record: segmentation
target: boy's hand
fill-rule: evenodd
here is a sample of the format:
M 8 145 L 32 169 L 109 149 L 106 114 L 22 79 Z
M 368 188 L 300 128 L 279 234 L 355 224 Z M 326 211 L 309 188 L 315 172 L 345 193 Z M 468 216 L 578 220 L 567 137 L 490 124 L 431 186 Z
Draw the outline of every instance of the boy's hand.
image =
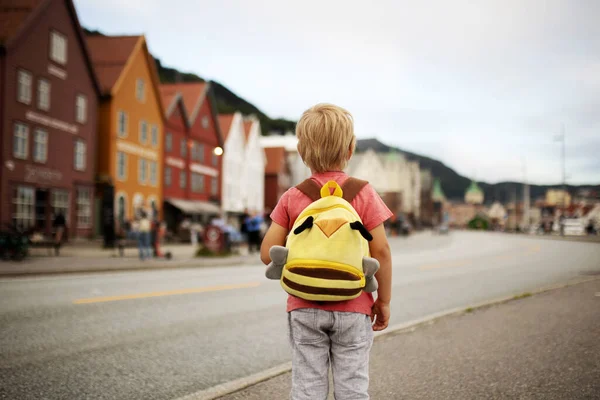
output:
M 377 299 L 374 304 L 372 308 L 371 317 L 371 322 L 376 321 L 373 325 L 373 331 L 381 331 L 387 328 L 388 326 L 390 315 L 390 307 L 389 303 L 385 303 Z

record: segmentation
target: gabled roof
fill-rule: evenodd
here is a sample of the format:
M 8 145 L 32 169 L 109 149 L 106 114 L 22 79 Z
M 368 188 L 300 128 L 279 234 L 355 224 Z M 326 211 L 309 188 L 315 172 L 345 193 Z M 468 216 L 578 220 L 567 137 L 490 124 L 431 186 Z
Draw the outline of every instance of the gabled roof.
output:
M 0 0 L 0 55 L 3 49 L 10 49 L 18 44 L 23 35 L 41 18 L 45 15 L 46 10 L 53 0 Z M 74 27 L 77 39 L 82 51 L 85 64 L 92 79 L 92 82 L 98 96 L 100 96 L 100 89 L 98 79 L 92 64 L 88 47 L 72 0 L 59 0 L 64 2 Z
M 188 82 L 186 83 L 182 83 L 162 84 L 161 86 L 168 90 L 181 93 L 186 110 L 190 119 L 190 124 L 193 124 L 200 108 L 206 98 L 207 92 L 210 85 L 206 82 Z
M 227 140 L 235 115 L 236 114 L 221 114 L 218 116 L 218 120 L 223 138 L 223 140 Z
M 88 35 L 86 38 L 90 50 L 91 58 L 99 80 L 103 96 L 112 96 L 119 88 L 138 51 L 144 52 L 150 71 L 151 82 L 151 86 L 157 100 L 157 104 L 160 110 L 160 114 L 164 116 L 164 110 L 159 89 L 159 80 L 155 62 L 148 49 L 144 35 L 132 36 L 120 36 Z
M 165 114 L 165 119 L 168 119 L 172 114 L 178 105 L 180 105 L 180 109 L 182 110 L 184 121 L 187 126 L 189 126 L 188 116 L 183 99 L 181 93 L 175 91 L 171 88 L 164 85 L 161 85 L 159 88 L 162 103 Z
M 118 81 L 137 46 L 141 45 L 142 36 L 112 36 L 95 35 L 91 36 L 87 36 L 87 41 L 90 51 L 93 64 L 99 79 L 100 85 L 104 94 L 110 94 Z
M 264 149 L 267 161 L 265 168 L 265 174 L 279 174 L 282 170 L 283 165 L 284 167 L 285 155 L 285 147 L 273 147 L 271 148 L 266 148 Z

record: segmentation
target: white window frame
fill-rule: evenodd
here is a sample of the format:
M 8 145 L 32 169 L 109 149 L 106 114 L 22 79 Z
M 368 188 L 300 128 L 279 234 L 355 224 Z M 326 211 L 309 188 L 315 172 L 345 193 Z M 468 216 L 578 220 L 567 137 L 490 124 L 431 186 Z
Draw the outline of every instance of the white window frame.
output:
M 51 84 L 49 80 L 42 78 L 38 80 L 37 93 L 37 106 L 39 110 L 47 111 L 50 109 L 51 99 Z
M 34 132 L 33 155 L 33 161 L 40 163 L 46 163 L 48 156 L 48 132 L 44 129 L 40 128 L 36 128 Z M 42 150 L 39 153 L 38 150 Z
M 203 143 L 196 143 L 196 158 L 198 162 L 203 163 L 204 163 L 205 157 L 205 147 Z
M 17 227 L 26 229 L 33 226 L 35 222 L 35 191 L 33 187 L 27 186 L 17 186 L 15 190 L 15 194 L 12 200 L 13 206 L 12 220 Z
M 19 159 L 27 159 L 29 155 L 29 126 L 25 124 L 20 122 L 15 122 L 13 129 L 13 157 Z M 23 144 L 19 145 L 23 140 Z
M 165 135 L 165 152 L 172 152 L 173 142 L 173 136 L 171 132 L 167 132 Z
M 166 187 L 171 187 L 172 181 L 172 171 L 171 167 L 165 167 L 164 176 L 164 183 Z
M 55 62 L 64 66 L 67 62 L 67 53 L 68 48 L 67 37 L 61 33 L 57 31 L 53 30 L 50 34 L 50 59 Z
M 148 180 L 148 161 L 142 158 L 139 158 L 138 163 L 138 182 L 142 185 L 146 185 Z
M 180 171 L 179 181 L 179 185 L 181 189 L 185 189 L 187 186 L 187 175 L 186 171 Z
M 122 138 L 126 138 L 128 135 L 128 115 L 126 111 L 120 110 L 119 110 L 117 114 L 117 135 Z M 123 120 L 123 124 L 121 124 L 122 119 Z
M 151 124 L 150 129 L 151 133 L 150 134 L 151 145 L 154 147 L 158 147 L 159 141 L 158 136 L 158 126 L 155 124 Z
M 25 104 L 30 105 L 32 100 L 32 93 L 33 77 L 31 73 L 23 69 L 18 69 L 17 74 L 17 101 Z
M 87 146 L 85 141 L 79 139 L 75 140 L 74 149 L 74 166 L 75 170 L 80 171 L 85 171 L 87 166 Z
M 192 192 L 197 193 L 204 193 L 205 191 L 204 183 L 205 179 L 203 174 L 195 173 L 193 171 L 192 176 Z
M 91 188 L 87 187 L 78 187 L 76 194 L 76 216 L 77 228 L 90 228 L 92 219 L 91 204 Z
M 137 78 L 136 81 L 136 99 L 140 102 L 144 103 L 146 98 L 145 93 L 145 83 L 143 79 L 141 78 Z
M 128 167 L 127 169 L 128 159 L 127 154 L 121 151 L 117 151 L 116 162 L 116 171 L 117 179 L 120 181 L 125 181 L 127 178 L 127 173 Z M 122 155 L 123 165 L 123 171 L 120 170 L 120 164 L 121 157 Z
M 149 168 L 149 177 L 150 185 L 153 186 L 157 186 L 158 181 L 157 176 L 158 178 L 158 174 L 157 163 L 154 161 L 150 161 L 148 162 Z
M 145 144 L 147 144 L 148 140 L 148 123 L 144 120 L 140 120 L 139 127 L 139 139 L 140 143 Z
M 83 124 L 87 122 L 87 98 L 85 95 L 79 94 L 76 97 L 75 107 L 76 111 L 76 121 L 79 123 Z

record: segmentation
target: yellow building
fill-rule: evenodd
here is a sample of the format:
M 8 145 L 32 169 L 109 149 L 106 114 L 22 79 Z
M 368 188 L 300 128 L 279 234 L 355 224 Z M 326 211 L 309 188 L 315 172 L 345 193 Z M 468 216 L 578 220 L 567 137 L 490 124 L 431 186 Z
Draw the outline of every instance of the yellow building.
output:
M 560 206 L 569 207 L 571 204 L 571 195 L 567 191 L 560 189 L 549 189 L 546 193 L 546 205 L 551 206 Z
M 115 220 L 121 223 L 132 218 L 141 210 L 162 212 L 159 208 L 162 204 L 163 136 L 163 110 L 158 89 L 159 82 L 154 61 L 149 52 L 144 36 L 109 36 L 96 35 L 87 37 L 87 42 L 103 95 L 99 110 L 99 119 L 97 162 L 98 182 L 105 188 L 113 188 L 105 191 L 113 197 Z M 108 202 L 104 194 L 104 203 Z

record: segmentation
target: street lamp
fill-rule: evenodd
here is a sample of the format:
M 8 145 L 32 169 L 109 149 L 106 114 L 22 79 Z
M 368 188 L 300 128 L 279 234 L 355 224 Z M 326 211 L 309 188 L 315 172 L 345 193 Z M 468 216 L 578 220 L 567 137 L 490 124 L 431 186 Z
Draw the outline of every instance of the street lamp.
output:
M 223 153 L 223 149 L 220 147 L 216 147 L 213 152 L 217 156 L 221 156 Z

